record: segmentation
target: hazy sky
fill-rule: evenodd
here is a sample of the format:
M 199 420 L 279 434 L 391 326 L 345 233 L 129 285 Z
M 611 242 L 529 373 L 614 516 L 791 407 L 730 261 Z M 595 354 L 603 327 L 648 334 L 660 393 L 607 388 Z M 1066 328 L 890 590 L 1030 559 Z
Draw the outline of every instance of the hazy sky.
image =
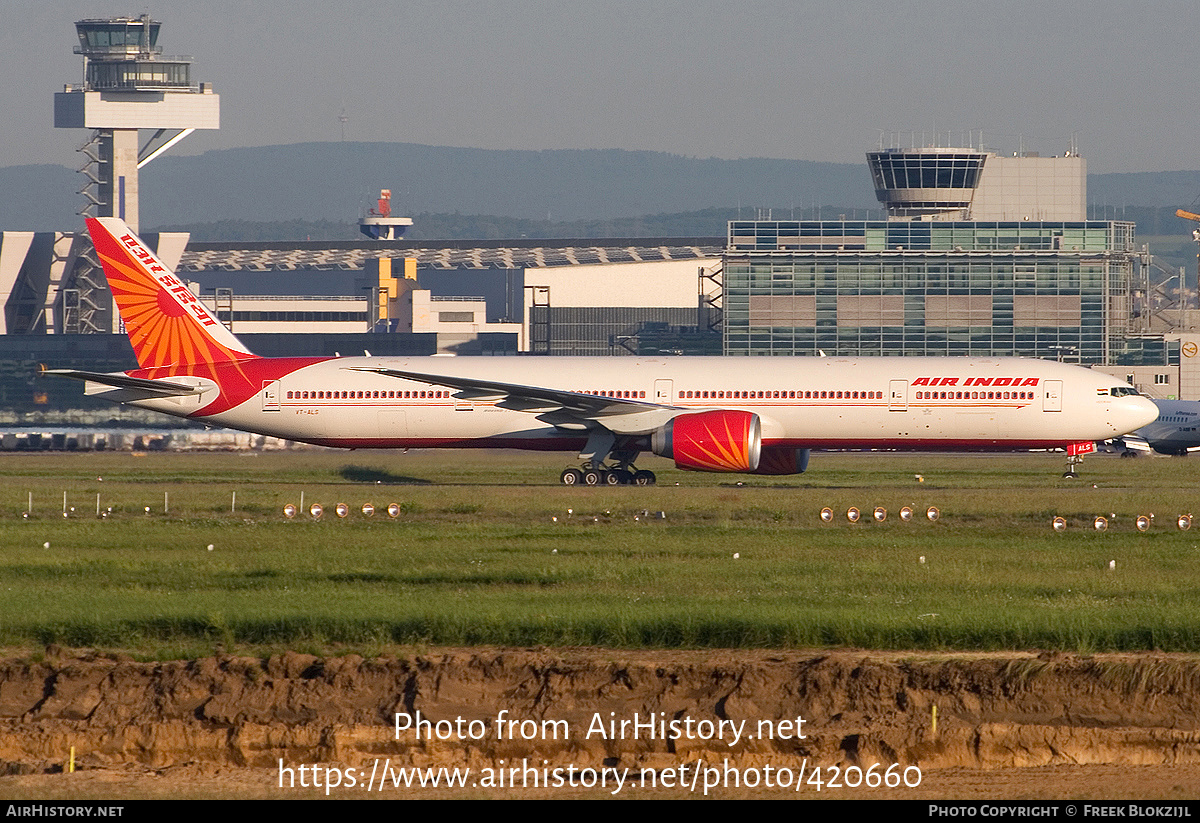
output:
M 1155 0 L 1151 3 L 1000 0 L 986 2 L 771 0 L 600 0 L 573 2 L 440 0 L 436 2 L 165 0 L 153 3 L 0 1 L 5 23 L 0 29 L 0 166 L 36 163 L 77 164 L 85 132 L 53 129 L 52 94 L 81 76 L 73 23 L 77 19 L 149 13 L 163 24 L 160 41 L 165 53 L 194 56 L 193 80 L 211 82 L 221 97 L 221 130 L 193 135 L 172 151 L 191 154 L 215 148 L 341 139 L 345 112 L 345 139 L 509 149 L 610 148 L 656 150 L 697 157 L 768 157 L 859 163 L 885 132 L 915 132 L 915 143 L 960 143 L 973 131 L 999 151 L 1013 151 L 1023 136 L 1026 149 L 1061 154 L 1074 134 L 1092 172 L 1199 169 L 1195 1 Z

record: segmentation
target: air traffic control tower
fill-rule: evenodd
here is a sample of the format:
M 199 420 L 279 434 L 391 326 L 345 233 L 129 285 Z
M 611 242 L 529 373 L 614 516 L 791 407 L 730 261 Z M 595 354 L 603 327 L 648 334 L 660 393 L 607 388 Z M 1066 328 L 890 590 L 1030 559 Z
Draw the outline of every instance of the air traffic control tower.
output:
M 196 129 L 219 128 L 219 99 L 206 84 L 192 83 L 190 57 L 164 57 L 157 41 L 161 23 L 144 16 L 77 21 L 78 44 L 73 51 L 83 56 L 82 84 L 66 86 L 54 99 L 55 127 L 92 129 L 89 140 L 80 150 L 87 158 L 80 171 L 88 178 L 80 192 L 88 200 L 79 213 L 85 216 L 114 216 L 122 218 L 136 231 L 139 227 L 138 170 Z M 119 331 L 120 320 L 87 231 L 0 232 L 0 334 L 109 334 Z M 141 236 L 170 267 L 178 262 L 188 238 L 186 233 L 161 233 Z M 148 139 L 142 144 L 138 131 L 145 130 Z
M 196 129 L 219 129 L 219 98 L 207 84 L 191 82 L 191 57 L 163 56 L 158 39 L 161 24 L 146 16 L 83 20 L 75 23 L 79 42 L 73 51 L 83 56 L 83 83 L 66 86 L 54 99 L 55 127 L 93 129 L 91 139 L 81 150 L 88 159 L 80 171 L 89 178 L 81 192 L 89 201 L 80 213 L 89 216 L 114 216 L 122 218 L 136 231 L 138 227 L 138 170 Z M 139 130 L 153 130 L 152 136 L 140 146 Z

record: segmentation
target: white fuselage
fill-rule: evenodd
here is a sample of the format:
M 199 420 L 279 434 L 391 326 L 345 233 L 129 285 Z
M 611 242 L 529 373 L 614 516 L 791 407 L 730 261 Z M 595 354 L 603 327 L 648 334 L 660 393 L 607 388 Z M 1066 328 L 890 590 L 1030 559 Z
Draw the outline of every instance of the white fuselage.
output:
M 456 400 L 454 388 L 358 370 L 376 368 L 482 380 L 633 400 L 646 406 L 646 411 L 603 418 L 619 436 L 647 435 L 681 410 L 740 409 L 761 417 L 763 446 L 968 450 L 1042 448 L 1115 437 L 1147 424 L 1158 412 L 1147 399 L 1131 394 L 1111 395 L 1112 386 L 1128 387 L 1108 375 L 1071 365 L 1019 358 L 735 358 L 731 357 L 609 358 L 405 358 L 359 357 L 314 362 L 265 381 L 258 393 L 223 409 L 216 383 L 199 396 L 132 401 L 146 408 L 282 438 L 345 447 L 495 447 L 576 449 L 586 436 L 539 419 L 547 409 L 515 410 L 497 406 L 495 399 Z

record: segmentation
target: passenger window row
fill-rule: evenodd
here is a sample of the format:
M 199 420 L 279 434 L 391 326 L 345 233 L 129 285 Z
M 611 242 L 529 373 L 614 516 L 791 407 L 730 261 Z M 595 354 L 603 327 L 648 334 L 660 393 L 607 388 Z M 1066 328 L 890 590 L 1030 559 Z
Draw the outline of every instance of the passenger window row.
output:
M 749 399 L 837 399 L 878 400 L 883 398 L 882 391 L 827 390 L 823 391 L 807 390 L 735 391 L 705 390 L 686 390 L 680 393 L 684 399 L 732 399 L 736 400 Z
M 341 391 L 289 391 L 285 394 L 288 400 L 308 400 L 312 399 L 323 400 L 356 399 L 433 399 L 449 397 L 449 392 L 440 390 L 403 391 L 396 390 L 382 391 L 377 390 Z

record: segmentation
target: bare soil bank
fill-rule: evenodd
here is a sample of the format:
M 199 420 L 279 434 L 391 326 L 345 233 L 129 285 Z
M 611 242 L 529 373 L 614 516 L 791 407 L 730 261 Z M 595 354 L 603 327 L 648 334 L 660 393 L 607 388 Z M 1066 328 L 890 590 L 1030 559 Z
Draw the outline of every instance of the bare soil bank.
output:
M 470 767 L 476 779 L 487 769 L 522 764 L 578 775 L 608 767 L 639 775 L 677 775 L 682 764 L 725 765 L 762 775 L 822 767 L 824 776 L 853 781 L 876 764 L 920 767 L 921 788 L 897 787 L 895 796 L 1122 797 L 1200 797 L 1200 660 L 1168 655 L 982 655 L 945 657 L 842 650 L 832 652 L 447 649 L 405 658 L 317 657 L 291 652 L 262 659 L 230 656 L 154 664 L 86 655 L 0 660 L 0 771 L 6 794 L 60 792 L 71 782 L 78 796 L 125 796 L 121 781 L 142 781 L 142 791 L 172 796 L 171 784 L 154 791 L 149 780 L 177 774 L 189 793 L 266 796 L 278 791 L 279 766 L 317 765 L 357 770 L 359 786 L 334 790 L 331 796 L 362 796 L 367 775 L 385 761 L 392 767 Z M 474 792 L 487 796 L 538 796 L 524 789 L 498 795 L 486 786 Z M 49 776 L 64 769 L 74 746 L 77 774 Z M 417 713 L 435 726 L 401 730 Z M 863 788 L 832 795 L 884 796 Z M 746 794 L 724 784 L 716 794 Z

